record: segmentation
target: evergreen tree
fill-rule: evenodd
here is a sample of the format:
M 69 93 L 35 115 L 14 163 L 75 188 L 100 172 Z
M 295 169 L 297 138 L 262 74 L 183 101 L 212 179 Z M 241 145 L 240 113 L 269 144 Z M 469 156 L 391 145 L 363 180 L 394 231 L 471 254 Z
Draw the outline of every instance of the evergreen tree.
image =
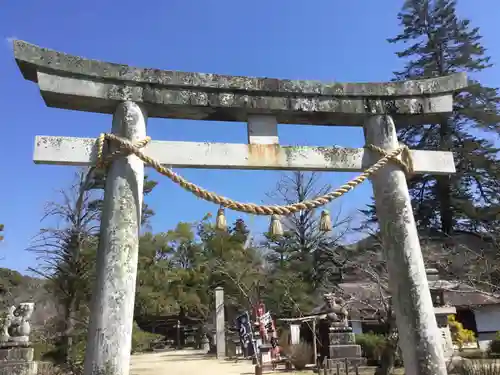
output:
M 69 189 L 61 190 L 61 200 L 46 203 L 45 218 L 57 219 L 57 225 L 51 225 L 41 229 L 28 250 L 37 254 L 40 264 L 34 269 L 29 269 L 47 280 L 45 286 L 53 295 L 59 306 L 61 313 L 57 320 L 60 339 L 56 344 L 56 351 L 52 354 L 54 360 L 72 363 L 80 353 L 80 348 L 77 344 L 85 340 L 85 321 L 88 317 L 90 300 L 95 279 L 95 266 L 99 235 L 99 229 L 103 204 L 102 183 L 102 176 L 96 175 L 94 168 L 80 170 L 76 175 L 75 181 Z M 144 225 L 154 215 L 154 211 L 145 202 L 142 207 L 142 219 Z M 144 180 L 144 196 L 149 195 L 157 184 L 146 176 Z
M 456 13 L 457 0 L 406 0 L 398 17 L 403 30 L 396 38 L 388 39 L 389 43 L 402 43 L 408 46 L 396 55 L 406 61 L 403 71 L 395 72 L 395 80 L 419 79 L 447 75 L 456 72 L 464 72 L 468 74 L 470 86 L 464 91 L 454 95 L 454 110 L 452 116 L 439 123 L 413 127 L 403 127 L 399 129 L 399 139 L 414 149 L 453 151 L 456 165 L 457 173 L 449 176 L 418 175 L 408 180 L 417 225 L 422 229 L 436 229 L 448 234 L 457 229 L 477 231 L 496 220 L 499 205 L 498 198 L 500 189 L 499 178 L 498 148 L 489 140 L 498 134 L 500 117 L 498 105 L 499 99 L 497 89 L 484 86 L 475 79 L 473 75 L 492 66 L 490 59 L 481 43 L 482 38 L 477 27 L 473 27 L 468 19 L 459 19 Z M 372 204 L 368 212 L 375 213 Z
M 345 259 L 345 254 L 338 254 L 338 245 L 345 232 L 345 227 L 349 220 L 338 215 L 333 216 L 333 232 L 326 233 L 319 230 L 319 210 L 304 210 L 282 218 L 284 236 L 272 236 L 267 234 L 263 245 L 265 252 L 268 269 L 267 283 L 264 293 L 264 299 L 267 306 L 275 311 L 279 311 L 285 316 L 295 316 L 307 313 L 314 307 L 317 297 L 326 292 L 330 292 L 341 281 Z M 276 204 L 289 204 L 309 200 L 322 195 L 331 190 L 330 185 L 321 185 L 319 173 L 292 172 L 283 175 L 278 182 L 274 191 L 268 195 Z
M 333 270 L 340 271 L 342 264 L 339 260 L 344 258 L 338 256 L 335 250 L 341 238 L 345 233 L 344 226 L 348 223 L 348 218 L 333 217 L 333 232 L 326 233 L 319 230 L 319 210 L 304 210 L 292 214 L 282 219 L 285 235 L 278 238 L 272 238 L 268 236 L 265 245 L 270 251 L 268 261 L 281 267 L 286 263 L 287 267 L 295 271 L 302 280 L 310 284 L 312 291 L 322 287 L 329 289 L 338 282 L 339 275 L 332 272 Z M 268 195 L 278 204 L 289 204 L 309 200 L 322 195 L 331 190 L 331 185 L 321 185 L 318 173 L 293 172 L 285 175 L 278 181 L 275 191 Z

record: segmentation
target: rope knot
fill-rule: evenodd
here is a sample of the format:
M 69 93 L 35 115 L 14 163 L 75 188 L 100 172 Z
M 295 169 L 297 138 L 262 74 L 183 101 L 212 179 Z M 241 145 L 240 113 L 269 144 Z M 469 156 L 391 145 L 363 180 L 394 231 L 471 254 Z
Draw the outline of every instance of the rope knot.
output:
M 151 141 L 151 137 L 148 136 L 141 140 L 134 143 L 130 142 L 129 140 L 115 135 L 110 133 L 101 133 L 97 140 L 97 161 L 96 165 L 97 169 L 105 169 L 111 160 L 119 155 L 128 156 L 132 154 L 136 154 L 136 151 L 143 148 Z M 109 140 L 117 142 L 119 145 L 118 149 L 106 156 L 104 154 L 105 140 Z
M 402 143 L 400 143 L 399 147 L 392 151 L 388 151 L 380 147 L 370 144 L 366 145 L 365 147 L 382 155 L 384 157 L 380 160 L 386 159 L 391 160 L 402 168 L 404 172 L 407 176 L 411 176 L 413 173 L 413 162 L 411 156 L 410 150 L 407 146 Z M 398 157 L 401 155 L 401 158 Z

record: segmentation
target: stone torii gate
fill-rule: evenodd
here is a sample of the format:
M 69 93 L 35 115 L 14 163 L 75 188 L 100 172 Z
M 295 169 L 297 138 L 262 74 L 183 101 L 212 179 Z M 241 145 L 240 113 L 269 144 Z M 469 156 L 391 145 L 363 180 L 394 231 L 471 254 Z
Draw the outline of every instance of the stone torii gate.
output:
M 337 171 L 360 171 L 376 163 L 382 156 L 371 148 L 352 149 L 336 147 L 292 147 L 279 145 L 277 123 L 293 124 L 363 126 L 367 145 L 392 152 L 400 147 L 396 135 L 395 122 L 405 126 L 416 126 L 441 121 L 452 112 L 452 93 L 468 86 L 466 76 L 462 74 L 417 81 L 379 83 L 328 83 L 181 72 L 139 68 L 87 59 L 43 48 L 21 41 L 14 41 L 15 58 L 25 79 L 37 83 L 47 107 L 113 114 L 112 133 L 135 144 L 146 137 L 147 117 L 248 122 L 248 144 L 232 144 L 154 141 L 143 148 L 143 152 L 163 165 L 184 168 L 253 169 Z M 130 354 L 144 168 L 144 162 L 130 154 L 115 159 L 108 165 L 97 267 L 97 282 L 91 315 L 85 365 L 85 375 L 107 374 L 124 375 L 129 373 Z M 390 163 L 371 176 L 390 279 L 390 284 L 407 375 L 446 374 L 445 361 L 428 285 L 405 176 L 398 163 Z M 35 163 L 80 166 L 94 166 L 98 160 L 96 139 L 36 136 L 34 158 Z M 412 173 L 450 174 L 456 172 L 451 152 L 410 150 Z M 116 151 L 121 146 L 110 142 L 109 151 Z

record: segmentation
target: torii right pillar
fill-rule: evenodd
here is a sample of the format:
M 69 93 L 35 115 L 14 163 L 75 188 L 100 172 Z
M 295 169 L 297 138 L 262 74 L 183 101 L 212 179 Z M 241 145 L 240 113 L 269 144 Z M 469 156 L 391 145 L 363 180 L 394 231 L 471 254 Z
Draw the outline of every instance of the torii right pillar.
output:
M 399 344 L 402 351 L 406 375 L 447 375 L 447 370 L 440 335 L 435 316 L 424 263 L 405 175 L 400 166 L 391 162 L 371 177 L 376 204 L 376 209 L 383 245 L 384 256 L 387 262 L 389 274 L 389 285 L 393 301 L 399 335 Z M 364 123 L 365 143 L 374 145 L 389 151 L 396 149 L 400 146 L 397 137 L 394 121 L 390 115 L 373 115 Z

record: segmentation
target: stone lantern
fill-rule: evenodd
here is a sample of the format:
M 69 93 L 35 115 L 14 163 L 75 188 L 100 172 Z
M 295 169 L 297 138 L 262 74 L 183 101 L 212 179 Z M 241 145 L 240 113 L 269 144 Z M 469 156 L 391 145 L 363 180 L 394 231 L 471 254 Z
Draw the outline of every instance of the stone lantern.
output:
M 444 354 L 446 358 L 452 357 L 454 352 L 454 348 L 452 340 L 451 333 L 448 321 L 448 316 L 456 314 L 456 308 L 453 306 L 447 306 L 444 297 L 444 289 L 441 285 L 437 269 L 427 269 L 426 271 L 432 298 L 437 324 L 443 340 L 442 342 Z

